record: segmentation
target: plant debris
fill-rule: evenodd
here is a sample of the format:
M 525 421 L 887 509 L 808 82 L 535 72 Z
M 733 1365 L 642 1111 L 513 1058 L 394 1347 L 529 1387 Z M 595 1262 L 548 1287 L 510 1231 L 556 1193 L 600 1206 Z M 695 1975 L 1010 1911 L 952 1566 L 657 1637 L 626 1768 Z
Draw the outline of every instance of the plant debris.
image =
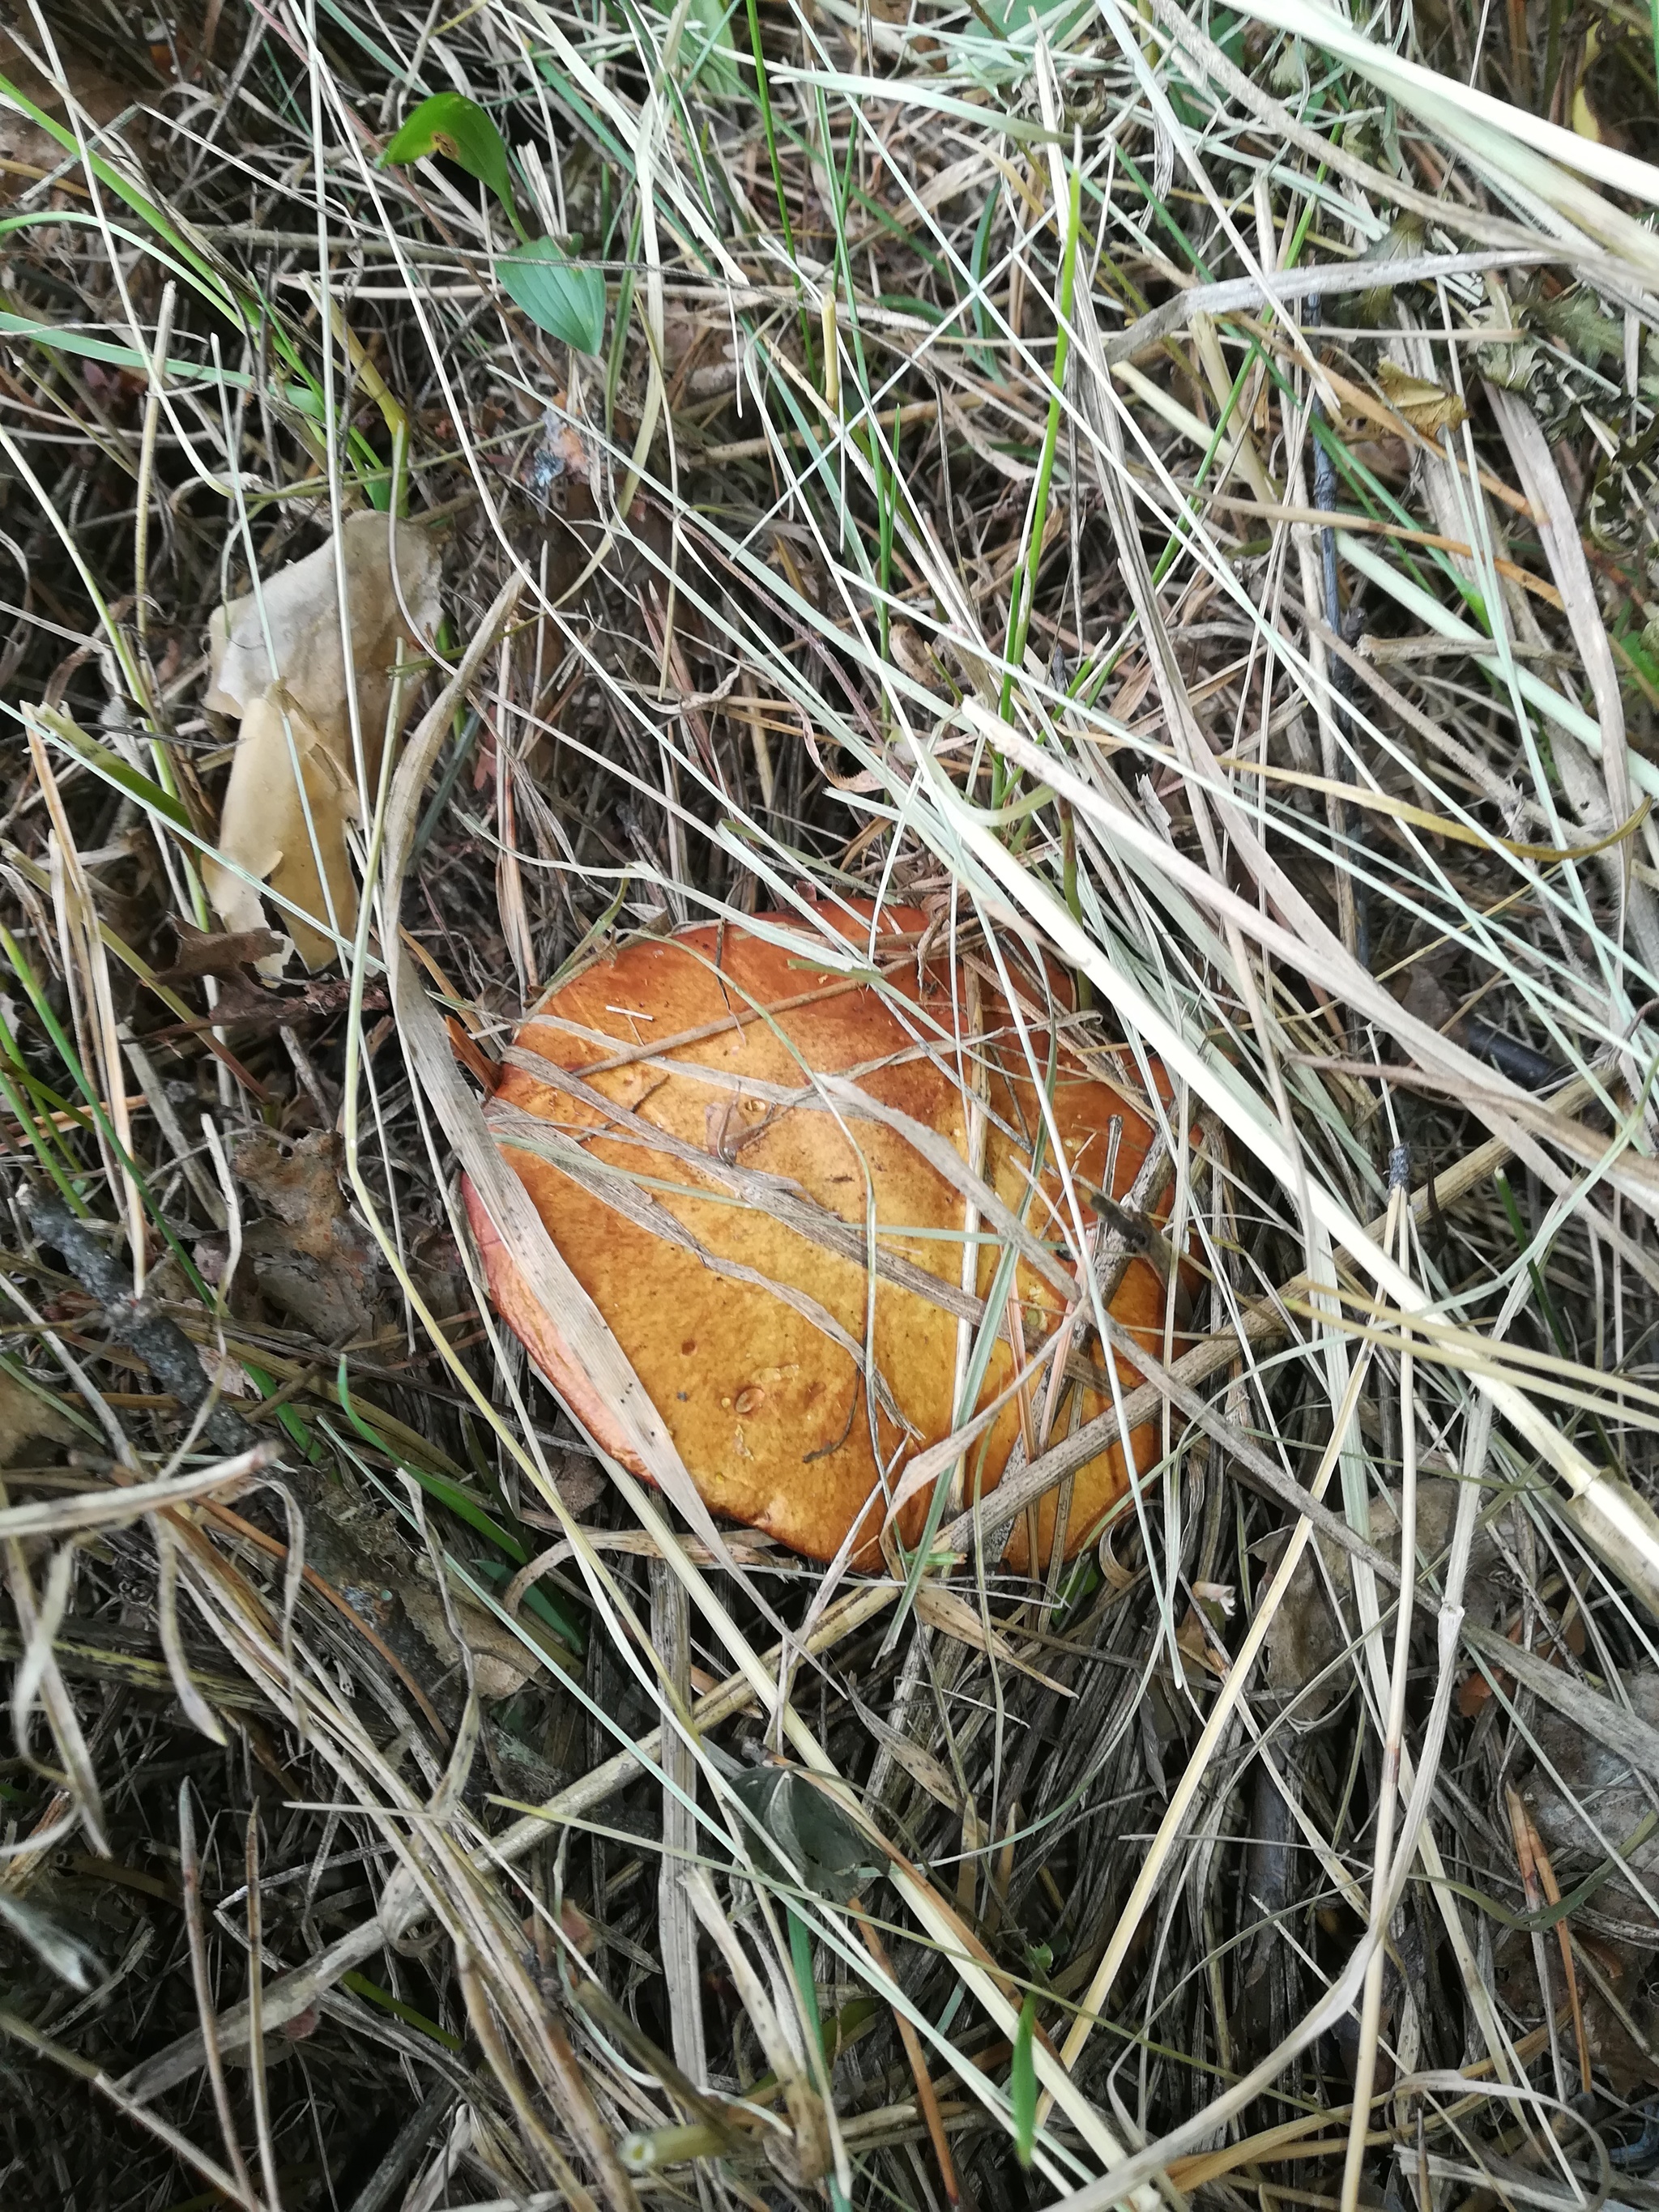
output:
M 264 927 L 264 884 L 280 900 L 279 918 L 307 969 L 337 958 L 356 929 L 358 896 L 348 854 L 347 825 L 363 825 L 373 805 L 383 750 L 412 706 L 437 614 L 438 558 L 428 533 L 369 513 L 349 517 L 334 538 L 216 611 L 211 626 L 212 668 L 204 707 L 240 720 L 237 747 L 219 823 L 218 857 L 206 870 L 207 890 L 231 936 L 252 937 Z M 266 951 L 254 963 L 267 977 L 281 972 L 283 955 Z

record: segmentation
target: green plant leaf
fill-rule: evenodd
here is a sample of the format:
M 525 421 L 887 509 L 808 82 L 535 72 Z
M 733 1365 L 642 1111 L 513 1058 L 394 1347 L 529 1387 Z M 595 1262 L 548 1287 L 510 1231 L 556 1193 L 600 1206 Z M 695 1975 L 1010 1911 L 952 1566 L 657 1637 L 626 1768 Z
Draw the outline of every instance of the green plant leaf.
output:
M 1034 2056 L 1035 1997 L 1028 1993 L 1021 2009 L 1013 2045 L 1009 2091 L 1014 2124 L 1016 2152 L 1021 2167 L 1029 2169 L 1033 2160 L 1036 2118 L 1037 2094 Z
M 506 145 L 495 122 L 481 106 L 461 94 L 446 91 L 424 100 L 411 112 L 387 145 L 381 161 L 399 164 L 411 163 L 436 153 L 452 160 L 493 191 L 515 228 L 523 234 L 514 198 L 512 174 Z
M 726 0 L 691 0 L 682 50 L 694 60 L 693 80 L 701 83 L 706 92 L 716 98 L 736 98 L 742 89 Z
M 519 1565 L 526 1564 L 529 1556 L 526 1547 L 489 1514 L 483 1505 L 459 1483 L 421 1464 L 374 1426 L 356 1405 L 349 1382 L 349 1361 L 341 1354 L 337 1370 L 337 1395 L 347 1419 L 363 1438 L 415 1478 L 429 1494 L 477 1531 L 498 1545 Z M 371 1417 L 378 1409 L 367 1409 Z
M 139 805 L 164 817 L 173 827 L 188 831 L 191 826 L 188 811 L 179 799 L 85 732 L 70 717 L 48 708 L 36 710 L 52 733 Z
M 342 1985 L 381 2010 L 427 2036 L 454 2053 L 464 2048 L 461 2039 L 359 1972 L 350 1972 L 341 1976 Z
M 582 1623 L 562 1594 L 555 1590 L 544 1591 L 534 1583 L 526 1589 L 522 1606 L 553 1631 L 579 1658 L 586 1652 L 586 1634 Z M 495 1589 L 504 1585 L 511 1580 L 511 1570 L 501 1561 L 475 1558 L 468 1563 L 472 1572 Z
M 605 288 L 602 271 L 591 264 L 571 262 L 550 238 L 535 239 L 500 258 L 497 267 L 500 281 L 508 295 L 538 326 L 584 354 L 596 356 L 602 349 L 605 320 Z

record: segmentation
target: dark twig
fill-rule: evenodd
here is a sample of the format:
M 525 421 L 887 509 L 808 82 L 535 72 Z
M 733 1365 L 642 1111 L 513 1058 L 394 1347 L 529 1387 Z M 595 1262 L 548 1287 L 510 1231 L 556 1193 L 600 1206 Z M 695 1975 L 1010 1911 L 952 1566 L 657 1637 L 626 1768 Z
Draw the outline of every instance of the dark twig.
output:
M 143 1358 L 158 1383 L 179 1400 L 187 1416 L 192 1416 L 210 1391 L 196 1348 L 176 1323 L 134 1295 L 129 1277 L 89 1225 L 76 1219 L 59 1202 L 34 1193 L 25 1193 L 24 1209 L 37 1238 L 57 1251 L 88 1293 L 100 1301 L 109 1335 Z M 228 1454 L 246 1449 L 249 1440 L 246 1423 L 228 1403 L 216 1399 L 202 1422 L 203 1443 Z

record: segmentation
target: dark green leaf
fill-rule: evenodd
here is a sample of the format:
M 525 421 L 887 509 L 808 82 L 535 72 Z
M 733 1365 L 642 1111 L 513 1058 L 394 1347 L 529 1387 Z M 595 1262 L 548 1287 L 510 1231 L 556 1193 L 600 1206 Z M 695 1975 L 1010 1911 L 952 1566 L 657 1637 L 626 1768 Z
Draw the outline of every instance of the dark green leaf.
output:
M 837 1903 L 847 1904 L 880 1869 L 872 1862 L 871 1845 L 857 1825 L 832 1796 L 801 1773 L 788 1772 L 775 1795 L 769 1824 L 781 1846 L 817 1893 Z
M 500 279 L 507 294 L 537 325 L 581 353 L 596 356 L 603 347 L 606 301 L 603 273 L 592 265 L 571 262 L 550 238 L 537 239 L 502 257 L 497 264 Z
M 780 1765 L 743 1766 L 711 1745 L 705 1747 L 736 1797 L 778 1848 L 769 1867 L 764 1849 L 753 1850 L 757 1864 L 779 1879 L 793 1880 L 792 1868 L 814 1893 L 843 1905 L 880 1873 L 867 1838 L 836 1799 L 800 1771 Z
M 495 122 L 479 104 L 458 93 L 446 91 L 426 99 L 413 110 L 390 142 L 382 158 L 386 162 L 407 164 L 436 153 L 448 157 L 494 192 L 515 228 L 519 228 L 507 148 Z
M 1030 2168 L 1033 2160 L 1036 2118 L 1037 2094 L 1034 2056 L 1035 1997 L 1028 1993 L 1020 2013 L 1013 2047 L 1010 2081 L 1010 2097 L 1014 2124 L 1016 2153 L 1022 2167 Z

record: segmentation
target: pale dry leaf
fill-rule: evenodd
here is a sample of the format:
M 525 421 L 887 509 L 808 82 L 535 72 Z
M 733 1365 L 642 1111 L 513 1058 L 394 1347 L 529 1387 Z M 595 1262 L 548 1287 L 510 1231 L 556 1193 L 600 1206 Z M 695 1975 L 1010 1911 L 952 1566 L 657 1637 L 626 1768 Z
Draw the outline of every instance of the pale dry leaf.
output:
M 1355 1647 L 1358 1618 L 1352 1609 L 1352 1560 L 1326 1539 L 1315 1535 L 1293 1571 L 1285 1601 L 1274 1618 L 1267 1638 L 1265 1689 L 1280 1705 L 1291 1726 L 1300 1730 L 1320 1726 L 1347 1694 L 1355 1678 L 1337 1663 Z M 1460 1485 L 1448 1478 L 1419 1480 L 1416 1492 L 1416 1546 L 1422 1560 L 1438 1566 L 1451 1544 Z M 1491 1532 L 1480 1529 L 1471 1549 L 1465 1598 L 1466 1618 L 1478 1626 L 1487 1626 L 1498 1617 L 1503 1601 L 1501 1553 Z M 1398 1493 L 1371 1499 L 1371 1540 L 1391 1565 L 1399 1563 L 1401 1543 Z M 1431 1594 L 1427 1583 L 1419 1583 L 1419 1632 L 1430 1633 Z M 1284 1546 L 1280 1537 L 1270 1547 L 1275 1560 Z
M 963 1643 L 1033 1680 L 1062 1697 L 1075 1697 L 1076 1692 L 1048 1675 L 1018 1654 L 1009 1641 L 994 1625 L 988 1631 L 979 1613 L 963 1599 L 939 1583 L 925 1579 L 917 1588 L 916 1612 L 927 1625 Z
M 881 1720 L 880 1717 L 865 1709 L 863 1717 L 872 1735 L 890 1752 L 895 1761 L 941 1806 L 957 1817 L 963 1817 L 963 1801 L 946 1766 L 921 1746 Z
M 1405 422 L 1427 437 L 1435 438 L 1443 431 L 1457 429 L 1468 417 L 1468 408 L 1461 397 L 1436 382 L 1415 376 L 1386 356 L 1379 362 L 1377 374 L 1389 403 Z
M 341 607 L 340 572 L 343 573 L 364 778 L 371 796 L 379 771 L 399 661 L 416 672 L 438 617 L 439 556 L 427 531 L 371 513 L 349 517 L 335 539 L 265 580 L 258 590 L 217 609 L 210 624 L 212 675 L 206 707 L 241 719 L 240 737 L 222 814 L 219 858 L 206 864 L 206 889 L 230 933 L 261 931 L 268 922 L 259 884 L 293 904 L 279 915 L 308 969 L 336 957 L 332 936 L 302 915 L 348 935 L 355 927 L 358 896 L 348 856 L 346 824 L 362 819 Z M 413 702 L 414 680 L 403 684 L 396 719 Z M 262 973 L 280 973 L 283 955 L 260 959 Z
M 471 1653 L 477 1692 L 488 1703 L 514 1695 L 529 1678 L 544 1671 L 522 1638 L 482 1607 L 456 1594 L 451 1594 L 455 1616 Z M 404 1609 L 410 1621 L 441 1658 L 452 1666 L 459 1666 L 459 1656 L 440 1593 L 419 1584 L 406 1586 L 402 1593 Z
M 253 1386 L 242 1364 L 230 1355 L 210 1346 L 201 1346 L 196 1348 L 200 1364 L 210 1384 L 222 1395 L 235 1398 L 243 1398 L 252 1395 Z

